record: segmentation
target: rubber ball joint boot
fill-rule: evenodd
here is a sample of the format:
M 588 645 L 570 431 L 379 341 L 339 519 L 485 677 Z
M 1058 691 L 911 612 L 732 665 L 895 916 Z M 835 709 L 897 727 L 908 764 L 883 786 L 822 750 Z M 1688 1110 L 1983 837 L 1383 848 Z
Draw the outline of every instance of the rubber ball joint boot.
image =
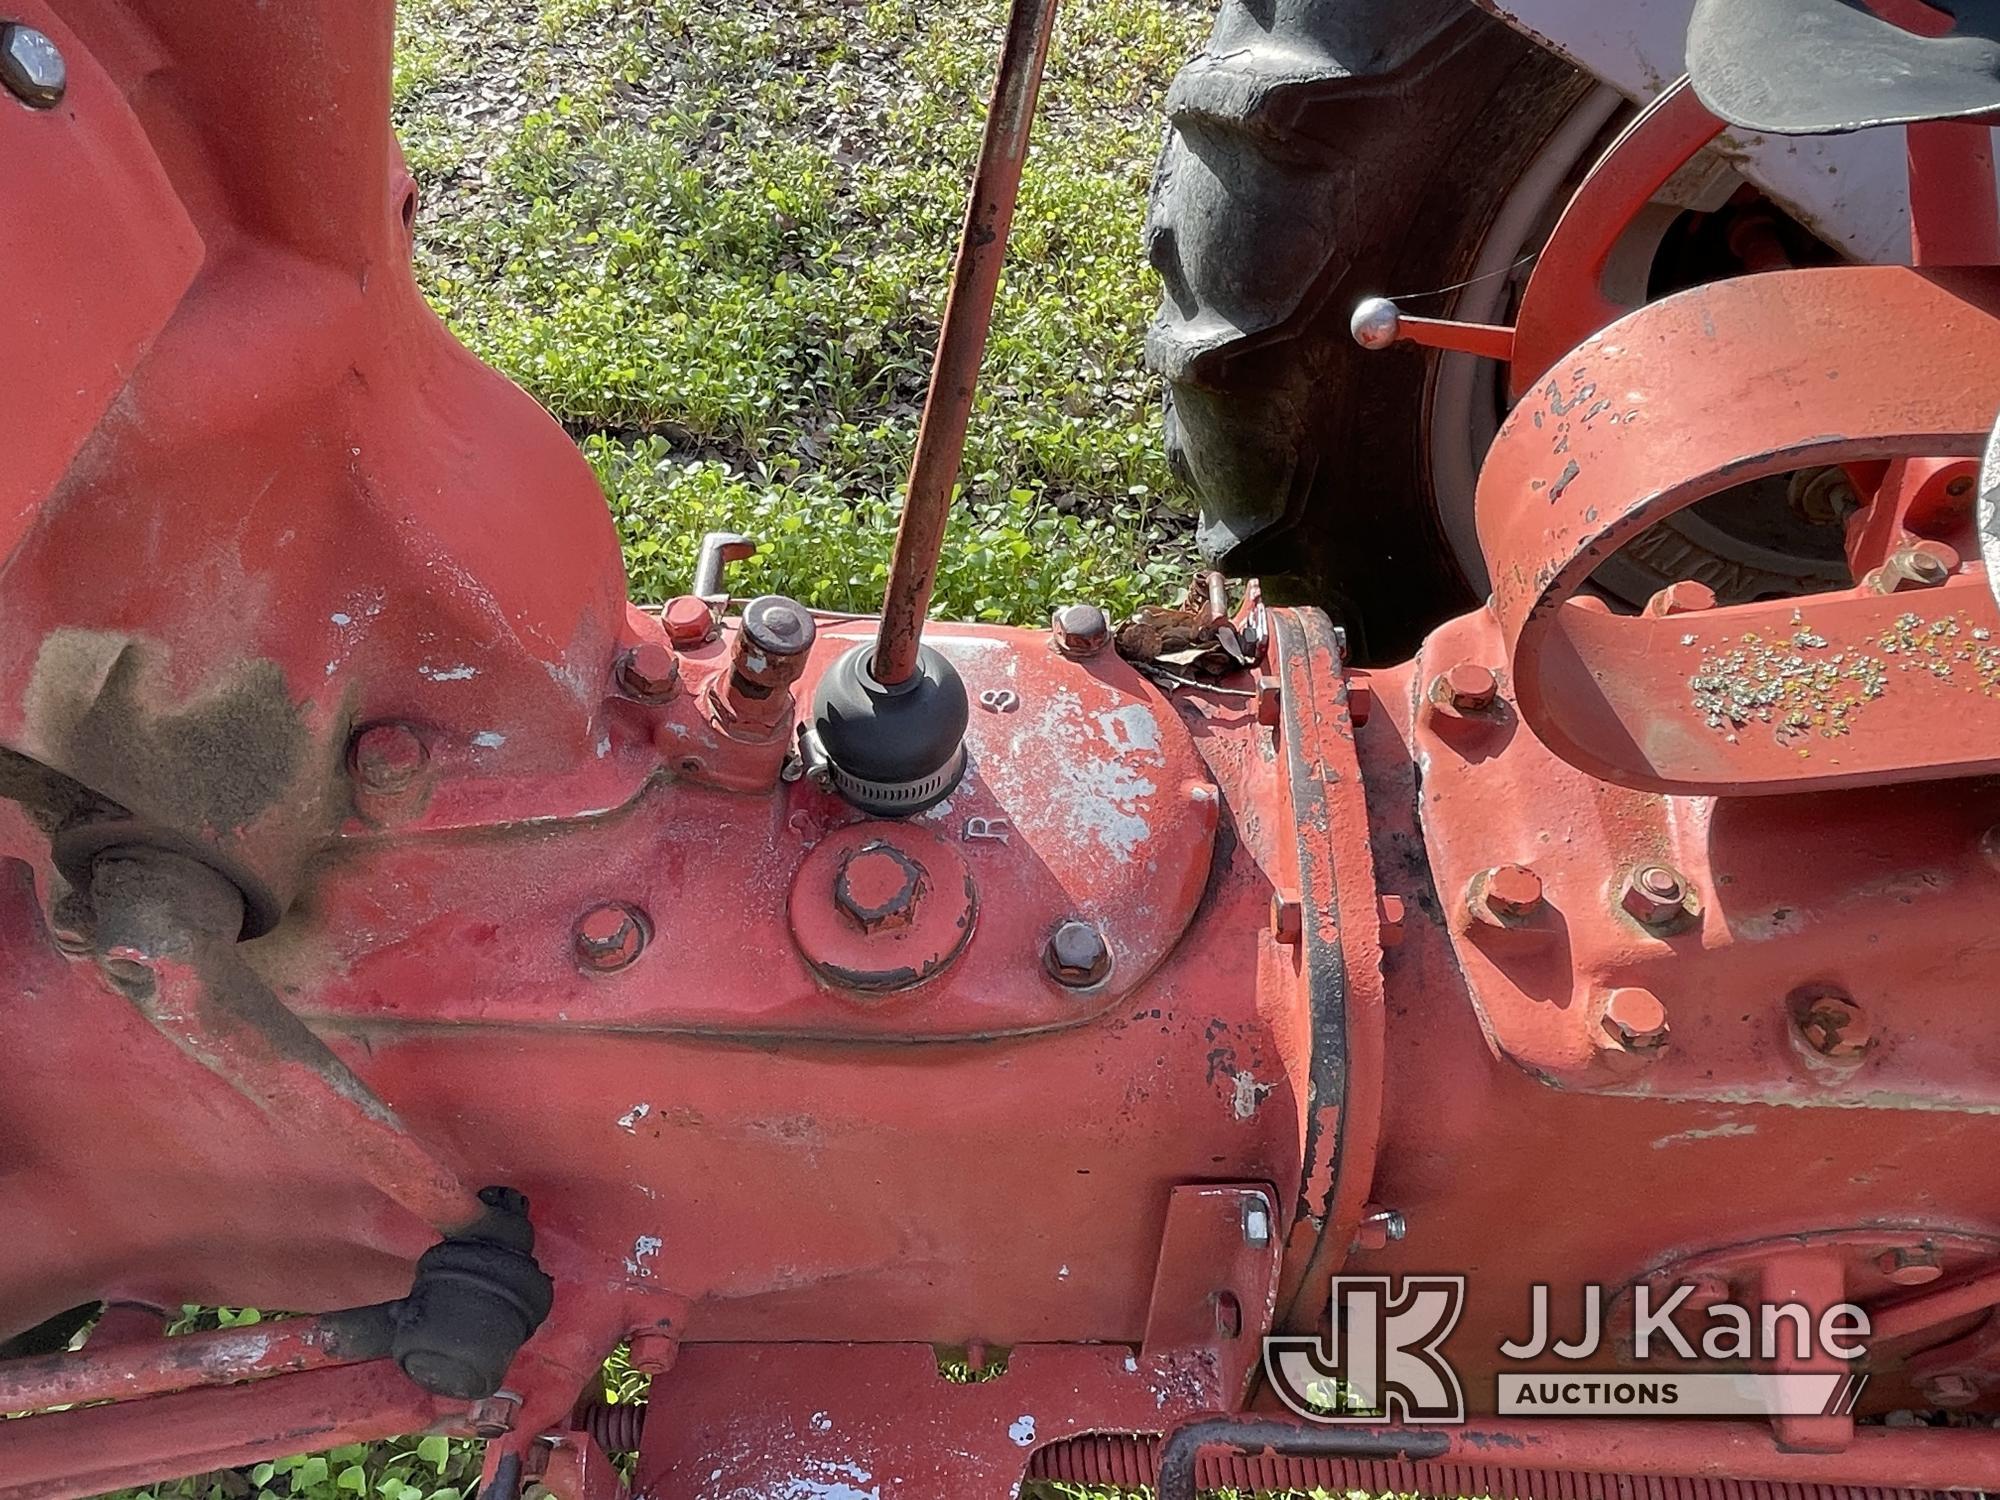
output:
M 487 1211 L 471 1226 L 431 1247 L 418 1261 L 410 1295 L 397 1308 L 391 1354 L 404 1373 L 426 1391 L 456 1399 L 479 1400 L 497 1392 L 514 1357 L 547 1316 L 553 1302 L 553 1283 L 532 1257 L 534 1236 L 525 1195 L 508 1187 L 487 1187 L 478 1194 Z

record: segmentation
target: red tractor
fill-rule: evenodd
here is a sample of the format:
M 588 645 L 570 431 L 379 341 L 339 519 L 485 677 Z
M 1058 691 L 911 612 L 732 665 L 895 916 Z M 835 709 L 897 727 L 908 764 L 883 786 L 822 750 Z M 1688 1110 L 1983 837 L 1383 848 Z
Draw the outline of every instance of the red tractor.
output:
M 1124 623 L 1058 600 L 1049 632 L 925 621 L 1055 0 L 1014 4 L 881 619 L 729 596 L 722 538 L 664 609 L 630 603 L 610 518 L 585 462 L 533 402 L 464 352 L 425 307 L 408 268 L 414 191 L 387 124 L 392 16 L 384 0 L 18 0 L 0 33 L 0 172 L 13 216 L 0 574 L 0 936 L 10 971 L 0 1183 L 0 1496 L 72 1496 L 398 1433 L 482 1436 L 491 1500 L 537 1483 L 564 1500 L 1008 1495 L 1025 1480 L 1336 1488 L 1522 1495 L 1923 1493 L 2000 1487 L 2000 1033 L 1989 1014 L 2000 935 L 2000 644 L 1979 456 L 2000 409 L 2000 233 L 1985 120 L 2000 108 L 1990 7 L 1959 5 L 1958 29 L 1827 0 L 1697 6 L 1691 66 L 1581 177 L 1506 324 L 1355 309 L 1363 345 L 1423 344 L 1502 364 L 1514 403 L 1478 476 L 1475 523 L 1491 599 L 1436 626 L 1406 661 L 1363 669 L 1328 615 L 1204 585 L 1190 606 Z M 1689 287 L 1627 312 L 1609 290 L 1614 246 L 1639 208 L 1728 123 L 1817 132 L 1907 125 L 1917 265 L 1786 265 Z M 1635 603 L 1598 580 L 1634 537 L 1723 493 L 1808 470 L 1847 488 L 1837 588 L 1733 600 L 1682 577 Z M 188 1301 L 290 1310 L 267 1325 L 164 1338 L 165 1311 Z M 595 1401 L 602 1362 L 620 1345 L 653 1379 L 645 1406 Z

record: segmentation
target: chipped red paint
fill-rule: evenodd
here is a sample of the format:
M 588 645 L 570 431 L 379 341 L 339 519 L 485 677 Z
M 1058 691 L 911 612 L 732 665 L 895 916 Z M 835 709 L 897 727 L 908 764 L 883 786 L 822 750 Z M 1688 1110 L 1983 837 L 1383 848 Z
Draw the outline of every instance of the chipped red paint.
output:
M 1695 288 L 1639 310 L 1585 341 L 1514 408 L 1480 475 L 1477 512 L 1519 711 L 1538 737 L 1589 775 L 1637 788 L 1703 794 L 1782 792 L 1980 773 L 2000 766 L 2000 653 L 1990 644 L 2000 616 L 1982 576 L 1968 572 L 1912 594 L 1853 591 L 1742 604 L 1696 616 L 1619 616 L 1576 599 L 1599 560 L 1665 517 L 1732 484 L 1800 467 L 1879 458 L 1978 454 L 2000 402 L 2000 271 L 1919 272 L 1893 266 L 1778 271 Z
M 745 650 L 741 624 L 675 605 L 669 622 L 626 601 L 614 534 L 586 464 L 526 397 L 466 357 L 423 307 L 407 268 L 409 181 L 386 129 L 390 16 L 384 2 L 22 0 L 71 62 L 64 107 L 0 112 L 0 178 L 57 218 L 2 319 L 36 355 L 0 370 L 11 458 L 0 508 L 0 948 L 15 991 L 1 1008 L 1 1334 L 104 1298 L 118 1308 L 80 1353 L 4 1363 L 1 1496 L 68 1496 L 390 1432 L 481 1430 L 491 1475 L 536 1474 L 565 1500 L 615 1500 L 621 1481 L 572 1413 L 621 1340 L 657 1378 L 636 1477 L 649 1495 L 1006 1493 L 1045 1445 L 1160 1432 L 1253 1402 L 1259 1336 L 1320 1325 L 1330 1273 L 1462 1270 L 1473 1278 L 1451 1352 L 1479 1410 L 1536 1283 L 1632 1289 L 1673 1272 L 1884 1309 L 1863 1419 L 1900 1405 L 1996 1406 L 2000 1047 L 1988 996 L 2000 918 L 2000 795 L 1990 781 L 2000 658 L 1960 483 L 2000 400 L 2000 287 L 1992 271 L 1790 270 L 1694 290 L 1606 326 L 1602 301 L 1526 310 L 1515 353 L 1573 327 L 1504 430 L 1479 491 L 1494 604 L 1440 628 L 1416 661 L 1354 681 L 1326 617 L 1247 601 L 1226 627 L 1255 663 L 1213 682 L 991 625 L 930 628 L 972 700 L 965 782 L 918 819 L 872 824 L 816 783 L 795 731 L 820 675 L 874 623 L 826 618 L 810 651 Z M 1597 555 L 1714 487 L 1806 460 L 1849 465 L 1860 588 L 1825 598 L 1723 607 L 1696 585 L 1618 619 L 1582 591 Z M 1472 1466 L 1844 1484 L 1993 1482 L 1994 1432 L 1480 1421 L 1407 1448 Z M 487 1401 L 435 1401 L 377 1355 L 415 1264 L 490 1183 L 526 1193 L 555 1305 Z M 1713 125 L 1673 92 L 1590 180 L 1543 264 L 1594 281 L 1613 218 Z M 248 1335 L 152 1336 L 183 1300 L 337 1312 Z M 908 565 L 884 646 L 909 644 L 927 579 Z M 1050 0 L 1022 0 L 1014 82 L 1030 75 Z M 1044 957 L 1060 930 L 1092 938 L 1067 968 Z M 940 1349 L 989 1378 L 944 1379 Z

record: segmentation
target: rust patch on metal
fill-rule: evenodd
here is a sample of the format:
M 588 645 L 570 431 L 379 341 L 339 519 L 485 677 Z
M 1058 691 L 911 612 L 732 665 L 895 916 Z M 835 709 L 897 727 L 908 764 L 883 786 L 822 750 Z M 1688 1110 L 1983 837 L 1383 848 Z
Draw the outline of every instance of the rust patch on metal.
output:
M 121 635 L 69 629 L 53 632 L 43 643 L 28 693 L 28 723 L 51 765 L 83 785 L 187 832 L 225 832 L 241 829 L 293 794 L 310 755 L 311 739 L 277 662 L 261 659 L 238 664 L 228 677 L 186 697 L 176 690 L 165 649 Z
M 1749 631 L 1732 642 L 1706 646 L 1689 681 L 1690 700 L 1709 728 L 1722 730 L 1733 744 L 1739 731 L 1752 723 L 1769 724 L 1781 744 L 1811 738 L 1836 739 L 1849 733 L 1862 707 L 1883 697 L 1897 673 L 1919 671 L 1987 697 L 2000 687 L 2000 649 L 1989 630 L 1962 614 L 1927 619 L 1912 611 L 1899 616 L 1864 649 L 1844 647 L 1813 630 L 1800 610 L 1793 613 L 1791 634 L 1773 640 Z M 1682 645 L 1694 646 L 1699 638 L 1692 633 L 1682 637 Z

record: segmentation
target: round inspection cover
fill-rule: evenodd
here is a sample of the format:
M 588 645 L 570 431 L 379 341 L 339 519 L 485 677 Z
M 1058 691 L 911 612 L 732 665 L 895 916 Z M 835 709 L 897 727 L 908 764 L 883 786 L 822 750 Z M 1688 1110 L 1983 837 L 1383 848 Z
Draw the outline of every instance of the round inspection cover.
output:
M 794 941 L 813 970 L 830 985 L 868 995 L 885 994 L 918 986 L 950 965 L 968 943 L 977 913 L 977 897 L 968 867 L 959 853 L 932 831 L 905 823 L 871 820 L 833 830 L 800 863 L 788 898 L 788 919 Z

